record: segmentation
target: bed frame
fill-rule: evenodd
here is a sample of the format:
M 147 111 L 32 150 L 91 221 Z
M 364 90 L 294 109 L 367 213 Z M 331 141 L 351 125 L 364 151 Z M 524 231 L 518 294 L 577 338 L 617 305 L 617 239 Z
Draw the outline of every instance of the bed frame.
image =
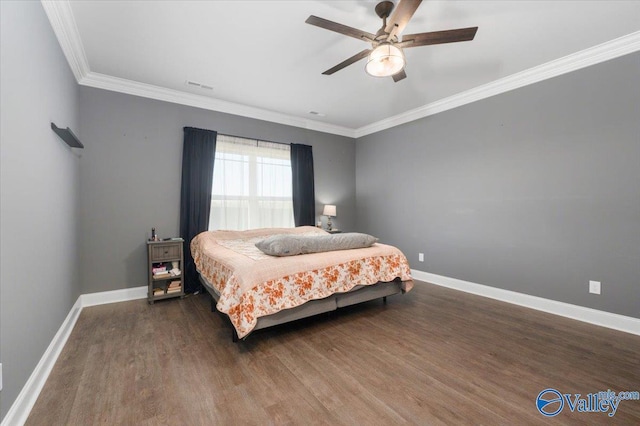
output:
M 384 303 L 386 303 L 386 297 L 392 295 L 399 293 L 405 293 L 406 284 L 412 284 L 407 281 L 403 282 L 399 278 L 390 282 L 378 282 L 377 284 L 364 286 L 357 286 L 348 292 L 334 294 L 322 299 L 311 300 L 299 306 L 281 311 L 271 315 L 258 318 L 256 326 L 248 335 L 244 336 L 242 340 L 244 340 L 254 331 L 294 321 L 316 315 L 336 310 L 340 308 L 376 299 L 382 298 Z M 200 280 L 204 287 L 211 296 L 211 312 L 217 311 L 216 306 L 219 299 L 219 295 L 216 289 L 201 275 L 199 275 Z M 236 330 L 229 320 L 232 331 L 232 339 L 234 343 L 239 340 Z

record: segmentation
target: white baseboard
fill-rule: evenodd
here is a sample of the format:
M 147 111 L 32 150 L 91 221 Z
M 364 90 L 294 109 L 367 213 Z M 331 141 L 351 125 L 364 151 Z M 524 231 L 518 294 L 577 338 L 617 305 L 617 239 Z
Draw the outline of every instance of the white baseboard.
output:
M 27 418 L 41 391 L 57 359 L 74 327 L 82 309 L 79 297 L 60 327 L 38 363 L 24 386 L 2 421 L 1 426 L 7 426 L 22 425 L 26 422 Z
M 557 301 L 484 285 L 412 269 L 411 272 L 414 279 L 457 290 L 510 303 L 529 308 L 613 329 L 633 334 L 640 335 L 640 319 Z
M 49 375 L 69 337 L 84 307 L 147 298 L 147 286 L 80 295 L 73 306 L 19 394 L 2 421 L 0 426 L 19 426 L 24 425 Z
M 147 298 L 148 286 L 141 286 L 139 287 L 130 288 L 94 293 L 84 294 L 80 296 L 82 307 L 94 306 L 99 305 L 134 300 Z

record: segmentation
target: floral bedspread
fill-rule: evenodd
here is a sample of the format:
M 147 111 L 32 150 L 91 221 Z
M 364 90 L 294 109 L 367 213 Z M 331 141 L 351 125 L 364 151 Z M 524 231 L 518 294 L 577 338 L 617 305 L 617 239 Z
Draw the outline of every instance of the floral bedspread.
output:
M 408 281 L 407 292 L 412 286 L 409 265 L 405 256 L 395 247 L 377 243 L 367 248 L 285 257 L 266 256 L 255 247 L 255 242 L 270 235 L 290 233 L 301 234 L 327 234 L 322 230 L 312 227 L 300 227 L 283 229 L 265 229 L 245 231 L 210 231 L 199 234 L 191 241 L 191 250 L 197 270 L 221 293 L 216 309 L 228 315 L 240 338 L 249 334 L 256 324 L 258 318 L 301 305 L 310 300 L 325 298 L 335 293 L 346 292 L 359 285 L 371 285 L 383 281 L 391 281 L 399 277 L 403 281 Z

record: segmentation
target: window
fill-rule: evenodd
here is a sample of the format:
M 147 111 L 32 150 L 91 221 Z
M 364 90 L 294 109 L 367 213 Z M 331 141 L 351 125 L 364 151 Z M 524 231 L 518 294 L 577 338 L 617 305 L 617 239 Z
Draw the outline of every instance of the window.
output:
M 294 227 L 290 149 L 289 145 L 254 140 L 223 135 L 217 136 L 209 227 L 210 230 L 224 229 L 241 230 L 270 227 Z

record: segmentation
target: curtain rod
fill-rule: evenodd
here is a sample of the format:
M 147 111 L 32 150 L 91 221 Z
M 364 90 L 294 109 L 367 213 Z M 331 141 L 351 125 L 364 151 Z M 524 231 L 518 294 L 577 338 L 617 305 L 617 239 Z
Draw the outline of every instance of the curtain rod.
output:
M 240 138 L 253 140 L 271 143 L 286 145 L 292 145 L 293 143 L 278 142 L 269 140 L 254 138 L 242 136 L 232 135 L 226 134 L 219 132 L 217 133 L 222 136 L 223 136 Z

